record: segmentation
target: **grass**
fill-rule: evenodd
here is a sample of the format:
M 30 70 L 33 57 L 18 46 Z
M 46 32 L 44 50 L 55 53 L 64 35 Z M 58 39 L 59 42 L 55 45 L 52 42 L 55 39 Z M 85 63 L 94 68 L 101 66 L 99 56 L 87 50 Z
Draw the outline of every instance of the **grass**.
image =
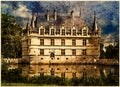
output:
M 58 86 L 54 84 L 35 84 L 23 83 L 7 83 L 3 82 L 5 83 L 1 83 L 1 86 Z

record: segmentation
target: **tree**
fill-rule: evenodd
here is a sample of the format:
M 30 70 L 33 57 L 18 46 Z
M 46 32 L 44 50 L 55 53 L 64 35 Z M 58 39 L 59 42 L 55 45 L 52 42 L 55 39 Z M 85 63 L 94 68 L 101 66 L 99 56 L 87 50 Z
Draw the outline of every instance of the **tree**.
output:
M 119 44 L 118 42 L 115 46 L 111 45 L 110 45 L 106 47 L 106 51 L 105 54 L 106 58 L 111 59 L 115 59 L 119 60 Z
M 21 43 L 22 35 L 21 37 L 22 29 L 17 23 L 16 25 L 15 18 L 13 16 L 6 14 L 2 14 L 1 17 L 1 42 L 2 40 L 1 47 L 1 52 L 3 57 L 5 58 L 9 57 L 11 58 L 15 57 L 13 58 L 20 57 L 21 57 L 22 54 L 21 49 L 22 51 Z
M 105 53 L 103 49 L 104 46 L 101 42 L 100 47 L 100 58 L 105 58 Z

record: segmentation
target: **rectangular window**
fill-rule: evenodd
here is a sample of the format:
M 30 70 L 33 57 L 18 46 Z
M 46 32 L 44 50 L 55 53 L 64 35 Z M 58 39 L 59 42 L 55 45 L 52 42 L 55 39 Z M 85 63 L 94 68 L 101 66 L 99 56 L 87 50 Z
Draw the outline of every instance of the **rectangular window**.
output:
M 51 29 L 51 35 L 54 35 L 54 29 Z
M 64 56 L 65 54 L 65 49 L 61 49 L 61 55 Z
M 65 35 L 65 29 L 62 29 L 62 35 Z
M 64 46 L 65 46 L 65 39 L 61 39 L 61 45 Z
M 73 30 L 73 35 L 76 35 L 76 30 Z
M 76 46 L 76 40 L 74 39 L 72 39 L 72 46 Z
M 86 46 L 86 39 L 83 39 L 83 46 Z
M 31 39 L 27 39 L 27 44 L 30 45 L 31 45 Z
M 40 45 L 43 46 L 44 44 L 44 39 L 40 39 Z
M 44 29 L 40 29 L 40 35 L 44 35 Z
M 86 49 L 83 49 L 83 50 L 82 54 L 85 55 L 86 55 Z
M 40 49 L 40 55 L 44 55 L 44 49 Z
M 54 46 L 54 39 L 51 39 L 51 46 Z
M 83 36 L 87 36 L 87 31 L 85 30 L 83 30 Z
M 72 49 L 72 55 L 74 55 L 75 57 L 76 53 L 76 49 Z

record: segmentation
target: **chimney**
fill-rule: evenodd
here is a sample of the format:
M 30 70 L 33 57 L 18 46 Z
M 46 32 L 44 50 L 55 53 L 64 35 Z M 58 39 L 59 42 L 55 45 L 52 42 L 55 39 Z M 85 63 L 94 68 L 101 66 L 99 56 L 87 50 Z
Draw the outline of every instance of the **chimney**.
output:
M 74 20 L 74 11 L 72 9 L 71 14 L 71 16 Z
M 31 22 L 31 27 L 34 28 L 35 26 L 35 22 L 36 18 L 33 12 Z
M 48 8 L 47 10 L 47 20 L 48 22 L 50 18 L 48 17 L 50 17 Z
M 57 13 L 55 8 L 53 14 L 54 20 L 57 20 Z

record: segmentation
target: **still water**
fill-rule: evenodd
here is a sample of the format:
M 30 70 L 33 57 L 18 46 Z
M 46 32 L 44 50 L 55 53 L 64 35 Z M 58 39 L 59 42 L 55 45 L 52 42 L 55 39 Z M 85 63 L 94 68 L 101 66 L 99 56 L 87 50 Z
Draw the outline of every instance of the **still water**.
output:
M 9 65 L 8 69 L 15 69 L 20 68 L 22 70 L 21 75 L 24 76 L 30 77 L 34 76 L 47 75 L 57 76 L 66 78 L 70 78 L 79 77 L 77 78 L 86 77 L 92 77 L 99 78 L 101 76 L 101 72 L 105 74 L 103 75 L 106 75 L 106 77 L 109 73 L 110 72 L 114 74 L 119 74 L 119 70 L 118 66 L 108 66 L 92 65 L 24 65 L 26 64 L 22 65 L 21 64 L 19 65 Z

